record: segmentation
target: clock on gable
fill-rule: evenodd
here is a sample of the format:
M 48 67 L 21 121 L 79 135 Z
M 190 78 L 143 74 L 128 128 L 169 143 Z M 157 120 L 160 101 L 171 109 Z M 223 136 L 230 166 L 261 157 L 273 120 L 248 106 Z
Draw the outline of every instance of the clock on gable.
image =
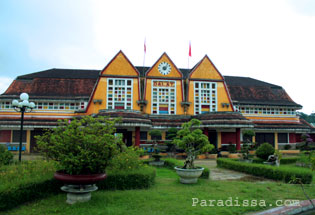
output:
M 171 65 L 169 63 L 165 62 L 161 62 L 158 66 L 158 70 L 162 75 L 166 75 L 170 73 L 171 69 Z

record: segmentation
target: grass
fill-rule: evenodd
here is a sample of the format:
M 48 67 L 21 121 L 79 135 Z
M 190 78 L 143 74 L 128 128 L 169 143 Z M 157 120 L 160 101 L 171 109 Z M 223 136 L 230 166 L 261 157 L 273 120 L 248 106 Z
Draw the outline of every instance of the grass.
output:
M 3 213 L 7 215 L 41 215 L 58 214 L 63 215 L 73 214 L 80 215 L 93 214 L 98 215 L 113 214 L 117 215 L 124 214 L 150 215 L 167 214 L 177 215 L 188 214 L 206 214 L 227 215 L 231 214 L 235 215 L 239 214 L 243 214 L 249 211 L 261 210 L 266 207 L 222 207 L 218 206 L 212 207 L 192 206 L 192 198 L 197 198 L 207 200 L 227 200 L 230 196 L 234 201 L 237 197 L 241 203 L 245 200 L 265 200 L 267 208 L 270 204 L 275 205 L 276 200 L 295 199 L 306 199 L 302 191 L 298 185 L 285 184 L 277 182 L 259 183 L 254 183 L 238 181 L 213 181 L 200 178 L 198 183 L 194 185 L 190 185 L 180 184 L 176 173 L 172 170 L 164 168 L 157 168 L 156 184 L 152 188 L 145 190 L 105 191 L 97 191 L 92 194 L 92 200 L 86 203 L 80 203 L 73 205 L 65 204 L 66 194 L 61 194 L 53 196 L 33 202 Z M 314 184 L 304 186 L 310 196 L 314 198 L 315 190 Z

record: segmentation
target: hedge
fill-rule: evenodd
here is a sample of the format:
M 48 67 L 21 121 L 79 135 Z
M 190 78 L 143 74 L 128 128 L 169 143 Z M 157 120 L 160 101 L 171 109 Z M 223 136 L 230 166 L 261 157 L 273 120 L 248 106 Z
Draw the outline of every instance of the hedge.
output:
M 178 166 L 182 166 L 184 165 L 184 161 L 183 160 L 179 160 L 172 158 L 166 158 L 161 160 L 165 161 L 164 162 L 164 166 L 161 166 L 172 170 L 174 170 L 174 167 Z M 210 170 L 209 169 L 204 167 L 204 170 L 201 176 L 199 177 L 201 178 L 208 179 L 210 174 Z M 147 160 L 149 161 L 145 161 L 143 162 L 148 163 L 151 161 Z
M 107 174 L 107 178 L 103 181 L 99 182 L 97 185 L 99 189 L 108 190 L 117 190 L 138 189 L 146 189 L 150 187 L 154 184 L 156 173 L 155 168 L 146 166 L 141 169 L 128 171 L 108 171 Z
M 285 157 L 280 160 L 280 164 L 289 164 L 296 163 L 296 161 L 300 158 L 296 157 Z M 261 163 L 265 162 L 265 160 L 255 157 L 257 158 L 253 158 L 253 163 L 259 163 L 263 164 Z
M 218 167 L 230 169 L 246 173 L 253 175 L 262 177 L 275 180 L 281 180 L 287 183 L 296 178 L 300 178 L 302 183 L 307 184 L 311 183 L 312 182 L 312 178 L 313 176 L 311 171 L 309 170 L 296 167 L 277 167 L 268 165 L 251 163 L 247 163 L 236 161 L 230 159 L 224 158 L 220 158 L 218 159 L 217 160 L 217 165 Z
M 21 164 L 17 164 L 5 166 L 0 169 L 0 211 L 6 210 L 17 207 L 18 205 L 55 194 L 61 193 L 60 188 L 63 184 L 53 178 L 53 175 L 56 170 L 54 163 L 42 161 L 34 161 L 32 162 L 22 162 Z M 141 169 L 125 172 L 117 170 L 118 171 L 111 171 L 107 172 L 107 178 L 102 182 L 98 183 L 99 190 L 106 189 L 114 190 L 139 189 L 149 188 L 154 182 L 156 173 L 154 168 L 145 166 Z

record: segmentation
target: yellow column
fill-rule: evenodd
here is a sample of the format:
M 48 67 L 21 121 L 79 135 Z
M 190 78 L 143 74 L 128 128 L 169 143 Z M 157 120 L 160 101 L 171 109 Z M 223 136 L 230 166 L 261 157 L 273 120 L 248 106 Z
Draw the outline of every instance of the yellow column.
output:
M 256 141 L 256 137 L 254 135 L 252 138 L 252 142 L 255 143 Z
M 151 140 L 151 135 L 149 134 L 149 130 L 147 134 L 147 139 L 148 141 Z
M 221 148 L 221 144 L 222 140 L 221 136 L 221 132 L 217 132 L 217 148 Z
M 13 141 L 13 130 L 11 130 L 11 132 L 10 143 L 14 142 Z
M 274 140 L 275 144 L 275 149 L 278 150 L 278 133 L 276 132 L 274 133 L 275 137 L 275 142 Z
M 162 140 L 166 140 L 166 131 L 163 131 L 162 134 Z
M 136 143 L 135 138 L 135 131 L 132 131 L 132 146 L 135 146 L 135 141 Z
M 26 133 L 26 153 L 30 153 L 30 149 L 31 139 L 31 130 L 27 130 Z

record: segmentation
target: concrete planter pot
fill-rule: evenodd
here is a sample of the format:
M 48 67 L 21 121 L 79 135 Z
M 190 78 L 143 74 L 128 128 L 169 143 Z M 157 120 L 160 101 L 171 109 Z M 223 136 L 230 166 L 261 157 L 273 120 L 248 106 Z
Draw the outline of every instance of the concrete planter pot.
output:
M 206 159 L 207 158 L 205 154 L 200 154 L 202 155 L 198 155 L 197 158 L 200 159 Z
M 67 198 L 66 202 L 69 204 L 73 204 L 77 202 L 86 202 L 90 200 L 91 198 L 91 192 L 95 191 L 99 188 L 94 184 L 105 179 L 106 178 L 106 174 L 102 174 L 80 175 L 71 175 L 63 173 L 63 172 L 58 171 L 54 174 L 54 178 L 57 180 L 62 181 L 65 185 L 61 187 L 61 191 L 67 192 Z
M 240 158 L 241 156 L 241 154 L 237 153 L 230 153 L 232 154 L 228 154 L 228 158 Z
M 142 156 L 138 159 L 142 160 L 145 160 L 150 158 L 150 156 L 148 155 L 143 155 L 145 156 Z
M 197 183 L 198 179 L 201 175 L 204 169 L 205 168 L 199 167 L 196 169 L 183 169 L 179 167 L 175 167 L 176 172 L 180 177 L 180 182 L 184 184 L 192 184 Z
M 217 159 L 217 156 L 219 155 L 215 154 L 208 154 L 207 157 L 209 159 Z
M 222 151 L 221 153 L 222 157 L 228 157 L 228 156 L 230 153 L 226 151 Z
M 254 150 L 250 150 L 249 153 L 251 155 L 255 155 L 256 151 Z

